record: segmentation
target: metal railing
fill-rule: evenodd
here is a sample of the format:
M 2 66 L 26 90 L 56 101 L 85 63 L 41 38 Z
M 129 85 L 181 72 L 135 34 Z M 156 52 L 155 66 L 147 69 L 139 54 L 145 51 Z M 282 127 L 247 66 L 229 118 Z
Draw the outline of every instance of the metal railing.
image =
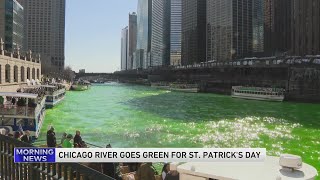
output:
M 33 147 L 33 146 L 0 134 L 0 180 L 55 180 L 93 180 L 97 179 L 102 180 L 114 180 L 114 179 L 90 168 L 86 166 L 76 163 L 39 163 L 30 163 L 26 164 L 22 163 L 14 163 L 14 148 L 17 147 Z

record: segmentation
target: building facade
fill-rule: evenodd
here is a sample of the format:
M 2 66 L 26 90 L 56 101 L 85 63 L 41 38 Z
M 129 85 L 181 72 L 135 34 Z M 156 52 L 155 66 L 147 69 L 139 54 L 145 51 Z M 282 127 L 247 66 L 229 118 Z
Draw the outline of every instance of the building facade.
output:
M 292 27 L 293 31 L 292 36 L 292 55 L 319 55 L 320 53 L 320 0 L 293 0 L 292 15 L 293 13 L 292 23 Z
M 25 43 L 26 47 L 35 53 L 40 53 L 42 58 L 43 66 L 42 64 L 43 73 L 49 74 L 53 71 L 63 70 L 65 65 L 65 8 L 66 4 L 65 0 L 20 0 L 24 8 L 25 28 L 25 36 L 26 34 Z
M 206 8 L 207 0 L 182 0 L 182 40 L 182 64 L 185 65 L 197 63 L 201 62 L 206 61 Z
M 170 7 L 170 65 L 174 66 L 181 65 L 181 42 L 182 22 L 182 1 L 184 0 L 171 0 L 169 9 Z
M 16 51 L 17 49 L 18 48 L 22 50 L 26 50 L 23 44 L 24 40 L 24 9 L 20 3 L 18 1 L 14 0 L 0 0 L 0 37 L 4 40 L 5 44 L 4 48 L 8 51 Z
M 264 27 L 265 35 L 264 33 L 265 56 L 274 56 L 287 54 L 291 53 L 292 43 L 292 31 L 293 33 L 292 24 L 292 10 L 293 0 L 280 0 L 282 1 L 274 0 L 266 0 L 264 6 L 265 18 Z
M 216 1 L 207 0 L 207 26 L 208 30 L 207 47 L 207 60 L 210 61 L 214 60 L 217 61 L 228 61 L 233 59 L 237 59 L 262 54 L 264 51 L 264 0 L 214 0 Z
M 29 81 L 34 80 L 41 80 L 41 62 L 39 57 L 35 58 L 34 58 L 30 52 L 23 56 L 20 56 L 19 50 L 18 49 L 16 54 L 11 52 L 5 51 L 4 46 L 5 43 L 2 41 L 0 41 L 0 89 L 4 92 L 6 92 L 8 88 L 4 88 L 4 87 L 8 87 L 16 85 L 25 84 Z
M 168 38 L 169 32 L 169 10 L 170 10 L 168 6 L 170 5 L 169 1 L 165 0 L 152 0 L 152 16 L 151 37 L 151 65 L 152 67 L 157 66 L 165 66 L 169 65 L 169 41 L 170 39 Z
M 129 14 L 129 18 L 128 35 L 128 46 L 127 65 L 127 69 L 133 69 L 134 52 L 136 51 L 137 45 L 137 15 L 135 12 L 131 14 Z
M 141 59 L 136 59 L 139 61 L 135 63 L 137 67 L 135 68 L 146 68 L 150 67 L 151 63 L 151 57 L 150 53 L 151 49 L 151 32 L 152 12 L 152 0 L 139 0 L 138 2 L 137 15 L 137 53 L 140 57 L 140 53 L 143 52 L 143 59 L 142 64 L 139 60 Z
M 122 29 L 121 38 L 121 69 L 122 71 L 127 70 L 129 69 L 127 67 L 128 63 L 128 53 L 129 55 L 128 50 L 129 50 L 128 46 L 129 48 L 128 41 L 128 27 L 124 27 L 126 28 Z

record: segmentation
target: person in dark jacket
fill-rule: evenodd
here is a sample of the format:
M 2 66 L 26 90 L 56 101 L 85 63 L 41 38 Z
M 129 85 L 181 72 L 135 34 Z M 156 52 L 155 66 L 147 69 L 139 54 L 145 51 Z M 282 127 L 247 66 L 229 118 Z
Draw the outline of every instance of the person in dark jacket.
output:
M 56 138 L 55 134 L 54 129 L 52 126 L 48 132 L 47 130 L 47 146 L 50 147 L 56 147 Z
M 81 134 L 79 130 L 78 131 L 77 129 L 76 134 L 74 137 L 74 147 L 77 148 L 77 147 L 80 148 L 85 147 L 85 145 L 84 141 L 82 141 L 81 135 L 79 134 Z
M 21 141 L 25 142 L 26 143 L 31 144 L 32 142 L 32 140 L 30 136 L 30 132 L 28 131 L 26 131 L 24 135 L 21 137 Z
M 103 163 L 102 166 L 102 173 L 113 178 L 114 178 L 118 177 L 116 175 L 116 164 L 114 163 Z M 105 147 L 108 148 L 112 148 L 110 144 L 109 144 Z
M 166 180 L 179 180 L 179 175 L 178 171 L 169 171 L 166 176 L 165 179 Z

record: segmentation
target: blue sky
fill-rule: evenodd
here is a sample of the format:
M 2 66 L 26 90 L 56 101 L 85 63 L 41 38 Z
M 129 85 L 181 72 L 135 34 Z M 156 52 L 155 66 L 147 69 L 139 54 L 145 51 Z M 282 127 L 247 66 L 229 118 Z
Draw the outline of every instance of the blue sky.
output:
M 137 6 L 137 0 L 68 0 L 66 8 L 66 64 L 72 67 L 76 71 L 83 68 L 88 72 L 112 72 L 120 69 L 121 29 L 128 25 L 128 16 L 129 12 L 136 12 Z

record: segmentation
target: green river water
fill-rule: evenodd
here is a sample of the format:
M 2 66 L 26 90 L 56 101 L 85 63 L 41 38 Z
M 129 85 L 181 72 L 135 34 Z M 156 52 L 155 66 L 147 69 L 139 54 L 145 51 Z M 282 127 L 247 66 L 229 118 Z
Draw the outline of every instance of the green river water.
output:
M 74 134 L 76 130 L 81 130 L 82 136 L 85 141 L 101 146 L 111 143 L 113 147 L 215 147 L 256 147 L 267 148 L 268 155 L 279 155 L 283 153 L 289 153 L 302 156 L 303 160 L 320 170 L 320 104 L 309 104 L 285 102 L 281 103 L 234 99 L 228 96 L 209 94 L 194 94 L 174 92 L 159 90 L 149 87 L 118 84 L 112 84 L 92 86 L 90 90 L 82 92 L 68 92 L 65 100 L 52 110 L 48 110 L 41 134 L 40 140 L 45 140 L 45 134 L 49 124 L 55 127 L 58 140 L 63 132 Z

